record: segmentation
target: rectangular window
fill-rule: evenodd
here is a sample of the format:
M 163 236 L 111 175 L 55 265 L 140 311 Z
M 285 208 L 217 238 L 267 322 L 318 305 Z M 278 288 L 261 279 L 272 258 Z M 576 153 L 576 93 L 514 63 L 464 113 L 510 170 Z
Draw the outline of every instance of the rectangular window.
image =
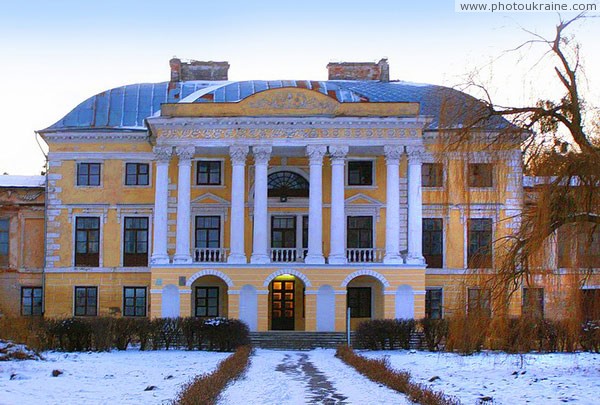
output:
M 349 287 L 347 290 L 347 306 L 350 308 L 351 318 L 371 318 L 371 287 Z
M 544 288 L 523 288 L 522 297 L 522 315 L 537 318 L 544 318 Z
M 348 161 L 348 186 L 373 186 L 373 161 Z
M 443 187 L 443 164 L 439 163 L 422 163 L 422 177 L 421 179 L 423 187 Z
M 288 217 L 274 217 L 271 218 L 271 248 L 296 248 L 296 216 Z
M 468 219 L 468 268 L 492 268 L 492 219 L 486 218 L 481 219 Z
M 309 248 L 308 247 L 308 241 L 309 237 L 308 226 L 309 221 L 308 220 L 308 216 L 303 216 L 302 219 L 302 247 L 305 249 Z
M 467 310 L 469 315 L 491 317 L 491 311 L 490 290 L 483 288 L 468 288 L 468 297 Z
M 600 288 L 590 288 L 586 289 L 580 289 L 581 295 L 580 297 L 581 311 L 583 321 L 600 321 Z
M 425 314 L 426 318 L 433 319 L 442 319 L 442 306 L 443 292 L 442 288 L 426 288 L 425 307 Z
M 600 226 L 592 223 L 578 223 L 576 224 L 566 224 L 560 227 L 557 231 L 558 259 L 558 264 L 559 268 L 596 268 L 600 267 Z
M 126 173 L 125 184 L 129 186 L 144 186 L 149 185 L 149 164 L 143 163 L 126 163 Z
M 124 232 L 123 267 L 144 267 L 148 265 L 148 224 L 149 222 L 147 217 L 125 217 Z
M 100 221 L 98 217 L 76 217 L 76 223 L 75 246 L 75 266 L 94 267 L 99 267 L 99 254 L 100 232 Z
M 10 223 L 9 219 L 0 219 L 0 266 L 8 266 L 9 262 L 9 223 Z
M 215 249 L 220 248 L 221 222 L 220 216 L 196 216 L 195 223 L 195 243 L 196 251 L 194 260 L 198 262 L 217 262 L 221 260 L 220 253 L 213 251 L 208 251 L 205 249 Z
M 124 301 L 123 302 L 123 316 L 142 317 L 146 317 L 146 287 L 124 287 L 123 292 Z
M 101 168 L 101 163 L 77 163 L 77 186 L 100 186 Z
M 468 183 L 469 187 L 493 187 L 493 165 L 485 163 L 473 163 L 468 165 Z
M 197 161 L 196 184 L 199 185 L 221 185 L 221 175 L 222 167 L 221 161 Z
M 373 248 L 373 220 L 372 216 L 349 216 L 347 219 L 347 248 L 351 249 L 354 248 Z
M 195 317 L 219 317 L 219 287 L 196 287 L 195 310 Z
M 422 223 L 422 243 L 423 255 L 429 268 L 443 268 L 443 220 L 439 218 L 423 218 Z
M 75 287 L 75 305 L 74 316 L 97 316 L 97 287 Z
M 42 316 L 42 287 L 21 287 L 21 315 L 26 316 Z

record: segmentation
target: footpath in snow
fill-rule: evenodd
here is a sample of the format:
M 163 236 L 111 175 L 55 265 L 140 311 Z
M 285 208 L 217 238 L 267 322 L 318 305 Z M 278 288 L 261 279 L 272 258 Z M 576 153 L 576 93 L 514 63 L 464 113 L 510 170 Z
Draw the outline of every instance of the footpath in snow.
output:
M 228 387 L 222 395 L 219 404 L 223 405 L 254 404 L 396 404 L 410 404 L 403 395 L 370 381 L 336 358 L 334 350 L 323 349 L 310 351 L 273 351 L 257 349 L 251 359 L 252 363 L 244 377 Z

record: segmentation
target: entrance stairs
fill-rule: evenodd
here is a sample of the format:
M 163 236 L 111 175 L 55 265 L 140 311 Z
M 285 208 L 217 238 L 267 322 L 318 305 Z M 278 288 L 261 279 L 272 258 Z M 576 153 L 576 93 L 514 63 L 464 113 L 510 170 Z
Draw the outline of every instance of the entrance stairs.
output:
M 342 332 L 317 332 L 295 331 L 270 331 L 266 332 L 251 332 L 250 335 L 251 344 L 255 347 L 272 349 L 293 350 L 308 350 L 316 348 L 335 348 L 339 345 L 346 344 L 346 333 Z

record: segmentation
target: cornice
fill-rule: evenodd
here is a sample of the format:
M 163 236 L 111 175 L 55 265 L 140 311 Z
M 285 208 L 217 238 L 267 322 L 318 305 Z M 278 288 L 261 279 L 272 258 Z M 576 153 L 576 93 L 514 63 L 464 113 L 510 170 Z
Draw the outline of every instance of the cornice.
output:
M 95 141 L 112 142 L 120 142 L 124 141 L 131 142 L 147 142 L 149 137 L 147 130 L 143 129 L 137 129 L 139 130 L 115 131 L 94 131 L 90 130 L 82 131 L 48 132 L 41 133 L 44 140 L 48 142 L 64 143 L 66 142 L 71 143 Z

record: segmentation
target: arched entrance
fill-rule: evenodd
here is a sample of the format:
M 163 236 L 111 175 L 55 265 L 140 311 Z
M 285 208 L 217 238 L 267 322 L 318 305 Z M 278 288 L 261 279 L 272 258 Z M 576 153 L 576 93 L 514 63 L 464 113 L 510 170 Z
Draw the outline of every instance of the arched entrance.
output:
M 274 278 L 269 284 L 269 324 L 271 330 L 305 330 L 304 298 L 305 284 L 300 278 L 290 274 L 283 274 Z
M 351 325 L 351 329 L 355 330 L 360 323 L 366 320 L 375 319 L 382 319 L 384 316 L 384 299 L 383 295 L 384 287 L 381 281 L 374 277 L 369 275 L 361 275 L 352 279 L 347 285 L 347 305 L 350 309 Z
M 192 292 L 191 309 L 192 316 L 205 318 L 222 317 L 228 317 L 228 286 L 226 282 L 220 278 L 214 275 L 206 275 L 197 278 L 191 285 Z

